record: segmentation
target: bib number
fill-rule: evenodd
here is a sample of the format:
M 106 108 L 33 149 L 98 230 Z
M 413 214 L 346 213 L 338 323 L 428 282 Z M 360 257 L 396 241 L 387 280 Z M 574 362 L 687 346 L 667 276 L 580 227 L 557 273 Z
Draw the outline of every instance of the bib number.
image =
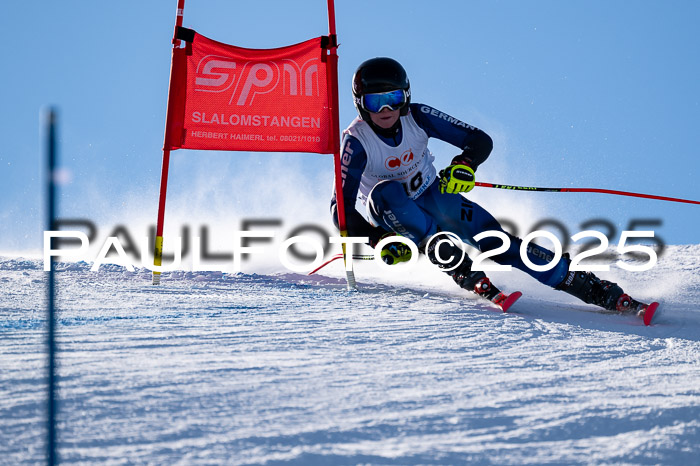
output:
M 423 183 L 423 175 L 420 170 L 417 174 L 412 177 L 410 181 L 404 182 L 402 184 L 403 187 L 407 196 L 409 197 L 420 188 Z

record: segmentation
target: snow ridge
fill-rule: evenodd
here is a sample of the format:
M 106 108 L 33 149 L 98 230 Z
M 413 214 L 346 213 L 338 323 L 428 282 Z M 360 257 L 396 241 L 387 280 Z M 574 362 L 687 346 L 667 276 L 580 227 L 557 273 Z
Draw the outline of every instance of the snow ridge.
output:
M 670 246 L 655 268 L 642 274 L 610 272 L 630 293 L 661 298 L 665 312 L 654 327 L 644 327 L 638 318 L 601 313 L 523 277 L 504 275 L 496 279 L 526 293 L 512 313 L 502 314 L 489 304 L 466 295 L 433 271 L 399 278 L 372 271 L 368 264 L 357 264 L 361 292 L 347 292 L 339 266 L 322 275 L 191 272 L 181 271 L 164 274 L 162 286 L 150 286 L 150 272 L 141 269 L 131 273 L 118 266 L 105 265 L 95 274 L 87 263 L 60 263 L 58 267 L 60 410 L 60 457 L 65 463 L 293 464 L 441 464 L 644 463 L 689 464 L 697 460 L 700 427 L 700 245 Z M 41 261 L 0 257 L 0 458 L 10 464 L 40 463 L 44 455 L 45 279 Z

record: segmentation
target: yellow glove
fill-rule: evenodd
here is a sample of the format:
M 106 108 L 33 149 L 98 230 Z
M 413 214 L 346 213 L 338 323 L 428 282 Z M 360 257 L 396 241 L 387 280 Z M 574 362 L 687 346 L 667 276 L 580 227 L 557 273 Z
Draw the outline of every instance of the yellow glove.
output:
M 451 194 L 471 191 L 475 185 L 475 179 L 474 170 L 466 164 L 454 163 L 439 172 L 439 187 L 441 193 L 449 193 Z
M 383 261 L 384 262 L 389 265 L 394 265 L 402 262 L 406 262 L 410 260 L 412 256 L 412 253 L 408 245 L 398 241 L 389 243 L 383 246 L 380 255 Z M 393 233 L 387 233 L 380 238 L 380 240 L 390 236 L 397 236 Z

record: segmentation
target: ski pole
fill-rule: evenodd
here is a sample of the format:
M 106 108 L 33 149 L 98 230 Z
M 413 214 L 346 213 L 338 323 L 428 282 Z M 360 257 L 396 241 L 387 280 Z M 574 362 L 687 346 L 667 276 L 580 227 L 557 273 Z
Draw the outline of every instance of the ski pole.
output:
M 337 254 L 312 271 L 307 274 L 312 275 L 327 265 L 334 261 L 338 259 L 343 258 L 343 254 Z M 355 254 L 351 257 L 355 260 L 374 260 L 374 255 L 365 255 Z
M 536 192 L 577 192 L 600 193 L 644 198 L 700 205 L 700 201 L 661 196 L 613 190 L 592 188 L 563 188 L 541 187 L 516 186 L 481 182 L 475 182 L 475 186 L 510 190 Z

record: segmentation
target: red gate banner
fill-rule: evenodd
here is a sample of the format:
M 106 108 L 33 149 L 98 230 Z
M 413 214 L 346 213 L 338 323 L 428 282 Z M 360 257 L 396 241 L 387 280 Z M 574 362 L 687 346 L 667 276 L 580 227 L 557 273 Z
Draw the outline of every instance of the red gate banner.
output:
M 334 140 L 331 129 L 330 91 L 327 80 L 328 75 L 325 44 L 322 36 L 294 45 L 273 49 L 248 49 L 225 44 L 211 40 L 189 29 L 180 28 L 179 37 L 187 42 L 185 48 L 174 48 L 164 150 L 172 150 L 181 148 L 207 150 L 334 153 Z

